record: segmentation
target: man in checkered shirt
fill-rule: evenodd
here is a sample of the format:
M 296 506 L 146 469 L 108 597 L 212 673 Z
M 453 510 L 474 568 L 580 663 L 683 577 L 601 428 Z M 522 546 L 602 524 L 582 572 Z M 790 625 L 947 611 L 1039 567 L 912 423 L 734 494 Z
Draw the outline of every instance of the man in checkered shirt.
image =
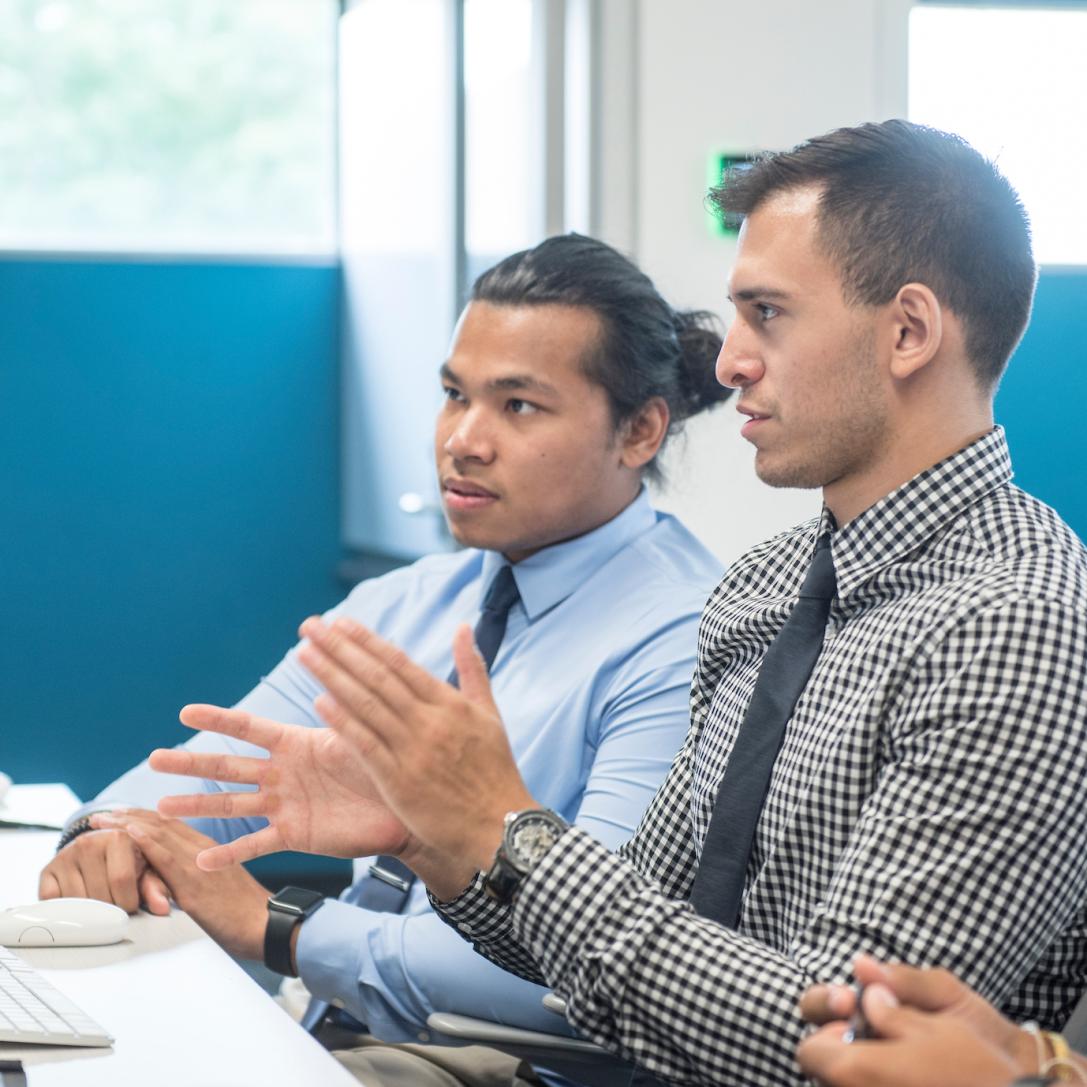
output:
M 1013 486 L 1004 435 L 991 419 L 993 390 L 1028 318 L 1035 276 L 1025 215 L 1012 189 L 990 164 L 957 138 L 896 121 L 837 131 L 757 164 L 713 194 L 722 210 L 745 216 L 729 290 L 737 312 L 717 363 L 719 380 L 736 387 L 760 478 L 776 486 L 823 487 L 823 515 L 754 549 L 734 565 L 708 602 L 701 624 L 688 739 L 631 843 L 613 855 L 578 828 L 558 829 L 515 875 L 509 905 L 488 898 L 482 880 L 503 840 L 503 815 L 538 807 L 518 777 L 466 628 L 455 646 L 463 689 L 448 689 L 361 627 L 307 621 L 314 670 L 331 695 L 322 709 L 345 759 L 333 773 L 354 783 L 360 807 L 327 812 L 306 804 L 303 787 L 315 774 L 272 723 L 223 718 L 219 725 L 271 747 L 275 776 L 249 769 L 254 809 L 268 814 L 283 844 L 311 850 L 351 832 L 360 854 L 396 850 L 425 879 L 443 913 L 481 952 L 514 971 L 544 980 L 567 1000 L 569 1018 L 584 1035 L 677 1084 L 791 1084 L 803 1080 L 793 1055 L 802 1031 L 796 1000 L 812 981 L 846 981 L 856 953 L 949 967 L 1010 1016 L 1058 1027 L 1087 983 L 1087 556 L 1056 513 Z M 837 587 L 818 660 L 788 724 L 756 833 L 737 929 L 698 916 L 687 902 L 718 788 L 767 648 L 794 606 L 819 536 L 830 531 Z M 224 864 L 249 854 L 240 841 L 204 855 L 206 865 Z M 205 797 L 199 814 L 220 814 Z

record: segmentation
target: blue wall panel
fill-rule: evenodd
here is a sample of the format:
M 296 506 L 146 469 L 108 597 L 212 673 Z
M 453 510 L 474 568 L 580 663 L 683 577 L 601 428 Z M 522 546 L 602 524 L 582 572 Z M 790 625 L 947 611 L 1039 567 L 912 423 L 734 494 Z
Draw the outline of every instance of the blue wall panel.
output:
M 1081 537 L 1087 539 L 1087 290 L 1087 270 L 1044 271 L 1040 277 L 1031 324 L 1007 371 L 996 398 L 996 420 L 1006 426 L 1017 484 L 1054 507 Z
M 332 573 L 339 555 L 338 376 L 340 277 L 336 267 L 0 260 L 0 766 L 20 780 L 64 779 L 85 796 L 154 747 L 182 737 L 175 713 L 186 700 L 233 701 L 292 644 L 297 620 L 342 596 Z M 999 391 L 996 418 L 1007 426 L 1018 483 L 1057 508 L 1082 536 L 1087 536 L 1087 430 L 1079 419 L 1087 400 L 1087 274 L 1048 271 L 1040 280 L 1034 319 Z
M 154 746 L 176 742 L 185 732 L 175 715 L 185 701 L 232 702 L 292 645 L 298 620 L 341 596 L 333 574 L 339 550 L 338 385 L 339 269 L 335 266 L 12 260 L 0 262 L 0 618 L 0 767 L 22 781 L 63 779 L 87 796 Z

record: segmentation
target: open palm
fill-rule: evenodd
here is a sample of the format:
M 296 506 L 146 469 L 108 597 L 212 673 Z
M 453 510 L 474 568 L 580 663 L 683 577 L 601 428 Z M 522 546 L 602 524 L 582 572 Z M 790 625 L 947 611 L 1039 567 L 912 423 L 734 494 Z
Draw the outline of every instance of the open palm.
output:
M 268 758 L 199 753 L 175 749 L 153 751 L 149 761 L 155 770 L 236 784 L 256 785 L 256 792 L 228 791 L 162 798 L 158 808 L 163 815 L 223 818 L 264 816 L 269 826 L 203 852 L 196 863 L 208 871 L 284 849 L 342 857 L 402 852 L 411 841 L 406 827 L 379 798 L 358 748 L 331 729 L 288 725 L 241 711 L 206 705 L 190 705 L 181 712 L 181 720 L 190 727 L 234 737 L 268 750 Z

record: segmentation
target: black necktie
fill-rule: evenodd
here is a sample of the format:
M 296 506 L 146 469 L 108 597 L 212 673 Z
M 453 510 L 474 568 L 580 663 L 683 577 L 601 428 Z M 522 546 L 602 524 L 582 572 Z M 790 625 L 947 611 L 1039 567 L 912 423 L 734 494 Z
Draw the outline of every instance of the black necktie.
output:
M 341 901 L 375 911 L 399 913 L 403 909 L 415 879 L 414 873 L 396 857 L 382 855 L 371 865 L 369 871 L 341 896 Z M 510 609 L 519 599 L 519 593 L 510 564 L 504 564 L 495 576 L 484 598 L 480 617 L 474 629 L 475 642 L 489 673 L 505 633 Z M 314 1034 L 320 1027 L 329 1009 L 328 1003 L 313 996 L 301 1021 L 302 1027 Z M 455 666 L 447 681 L 454 686 L 459 685 Z M 362 1024 L 356 1024 L 361 1031 Z
M 698 913 L 732 928 L 738 923 L 746 873 L 757 826 L 785 730 L 821 650 L 830 606 L 837 590 L 829 535 L 821 536 L 795 606 L 766 653 L 747 710 L 733 746 L 720 786 L 689 899 Z
M 489 674 L 505 632 L 510 609 L 519 598 L 519 593 L 510 564 L 504 564 L 493 579 L 484 599 L 480 617 L 474 629 L 474 639 Z M 458 686 L 457 672 L 455 666 L 447 680 L 451 685 Z

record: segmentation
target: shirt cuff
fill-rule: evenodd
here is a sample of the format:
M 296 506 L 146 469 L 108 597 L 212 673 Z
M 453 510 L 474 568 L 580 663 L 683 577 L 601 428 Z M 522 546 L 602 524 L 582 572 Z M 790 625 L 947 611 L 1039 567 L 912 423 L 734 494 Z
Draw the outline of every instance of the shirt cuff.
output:
M 609 913 L 651 885 L 628 864 L 579 828 L 571 827 L 559 839 L 525 881 L 515 896 L 511 913 L 512 934 L 533 957 L 550 985 L 564 997 L 570 997 L 579 956 L 583 956 L 595 935 L 607 930 Z
M 349 999 L 357 991 L 357 981 L 360 971 L 360 956 L 365 949 L 365 934 L 359 932 L 360 908 L 334 899 L 326 899 L 325 904 L 302 923 L 295 951 L 298 974 L 311 994 L 338 1007 L 357 1010 L 357 999 Z M 357 938 L 344 938 L 348 933 Z
M 433 907 L 445 921 L 472 943 L 489 943 L 509 931 L 509 907 L 490 897 L 483 888 L 483 873 L 477 873 L 472 882 L 454 899 L 443 902 L 428 891 L 428 897 Z

